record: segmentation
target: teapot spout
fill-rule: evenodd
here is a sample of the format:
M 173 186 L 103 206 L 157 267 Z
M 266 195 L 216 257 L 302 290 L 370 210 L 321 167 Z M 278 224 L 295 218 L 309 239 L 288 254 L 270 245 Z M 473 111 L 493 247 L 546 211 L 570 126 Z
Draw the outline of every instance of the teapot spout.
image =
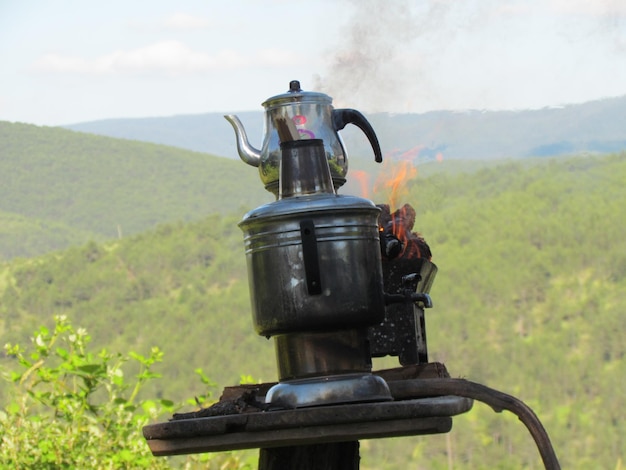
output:
M 261 160 L 261 151 L 253 147 L 249 142 L 244 128 L 238 117 L 234 115 L 225 115 L 224 118 L 231 124 L 235 131 L 238 154 L 243 161 L 252 166 L 259 167 Z

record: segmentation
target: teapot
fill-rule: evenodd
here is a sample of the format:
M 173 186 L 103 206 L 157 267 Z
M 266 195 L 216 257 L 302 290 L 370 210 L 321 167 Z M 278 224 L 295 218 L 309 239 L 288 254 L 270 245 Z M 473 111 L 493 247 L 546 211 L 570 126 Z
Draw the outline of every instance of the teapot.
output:
M 259 168 L 260 177 L 266 188 L 278 198 L 279 190 L 279 176 L 281 156 L 281 140 L 277 123 L 287 121 L 293 132 L 292 140 L 313 139 L 322 139 L 324 150 L 330 169 L 334 189 L 336 190 L 345 183 L 348 166 L 348 160 L 342 140 L 338 132 L 348 124 L 354 124 L 364 132 L 372 147 L 377 162 L 382 162 L 382 154 L 377 137 L 372 127 L 362 113 L 353 109 L 333 109 L 332 98 L 325 94 L 317 92 L 306 92 L 301 90 L 299 80 L 290 81 L 288 92 L 271 97 L 261 104 L 265 109 L 264 137 L 261 150 L 256 149 L 249 143 L 244 127 L 236 115 L 224 115 L 225 119 L 232 125 L 236 133 L 238 154 L 245 163 Z

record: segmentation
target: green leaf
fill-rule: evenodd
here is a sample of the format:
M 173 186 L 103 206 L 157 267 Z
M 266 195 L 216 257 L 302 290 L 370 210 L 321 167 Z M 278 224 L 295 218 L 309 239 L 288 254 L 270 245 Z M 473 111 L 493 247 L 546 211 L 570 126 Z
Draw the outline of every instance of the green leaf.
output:
M 102 365 L 100 364 L 85 364 L 87 365 L 82 365 L 77 367 L 77 370 L 89 374 L 95 374 L 98 372 L 102 372 L 104 369 Z
M 59 347 L 57 347 L 55 351 L 58 356 L 63 359 L 66 360 L 69 358 L 69 353 L 66 349 Z

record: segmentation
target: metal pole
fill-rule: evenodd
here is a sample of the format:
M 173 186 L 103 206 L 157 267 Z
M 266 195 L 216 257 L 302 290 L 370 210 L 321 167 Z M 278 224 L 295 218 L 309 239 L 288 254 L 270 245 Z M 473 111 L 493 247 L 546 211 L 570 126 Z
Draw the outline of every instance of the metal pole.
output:
M 286 447 L 264 448 L 260 449 L 258 470 L 283 470 L 287 469 L 310 470 L 359 470 L 360 457 L 358 441 L 318 444 Z

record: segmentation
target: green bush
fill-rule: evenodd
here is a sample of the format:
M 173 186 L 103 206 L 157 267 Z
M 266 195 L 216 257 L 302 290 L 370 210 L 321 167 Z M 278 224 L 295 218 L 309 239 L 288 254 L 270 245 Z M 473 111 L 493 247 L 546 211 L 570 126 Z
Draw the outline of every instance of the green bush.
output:
M 142 435 L 142 427 L 181 407 L 166 399 L 150 400 L 137 398 L 145 383 L 160 376 L 151 370 L 154 364 L 162 361 L 163 353 L 154 347 L 147 358 L 132 352 L 127 355 L 112 354 L 103 349 L 96 355 L 87 349 L 91 338 L 83 328 L 74 329 L 65 316 L 55 316 L 54 332 L 42 326 L 34 335 L 29 349 L 7 343 L 5 350 L 8 357 L 14 358 L 18 370 L 2 369 L 2 376 L 11 383 L 9 403 L 0 411 L 0 464 L 5 468 L 109 468 L 113 469 L 132 468 L 169 468 L 171 462 L 166 458 L 153 458 Z M 189 456 L 177 466 L 192 468 L 199 464 L 206 468 L 233 469 L 246 468 L 237 453 L 212 455 Z M 131 380 L 125 377 L 123 365 L 134 361 L 140 370 Z M 207 388 L 207 393 L 194 400 L 206 404 L 211 392 Z M 210 385 L 209 379 L 198 370 L 206 388 Z

